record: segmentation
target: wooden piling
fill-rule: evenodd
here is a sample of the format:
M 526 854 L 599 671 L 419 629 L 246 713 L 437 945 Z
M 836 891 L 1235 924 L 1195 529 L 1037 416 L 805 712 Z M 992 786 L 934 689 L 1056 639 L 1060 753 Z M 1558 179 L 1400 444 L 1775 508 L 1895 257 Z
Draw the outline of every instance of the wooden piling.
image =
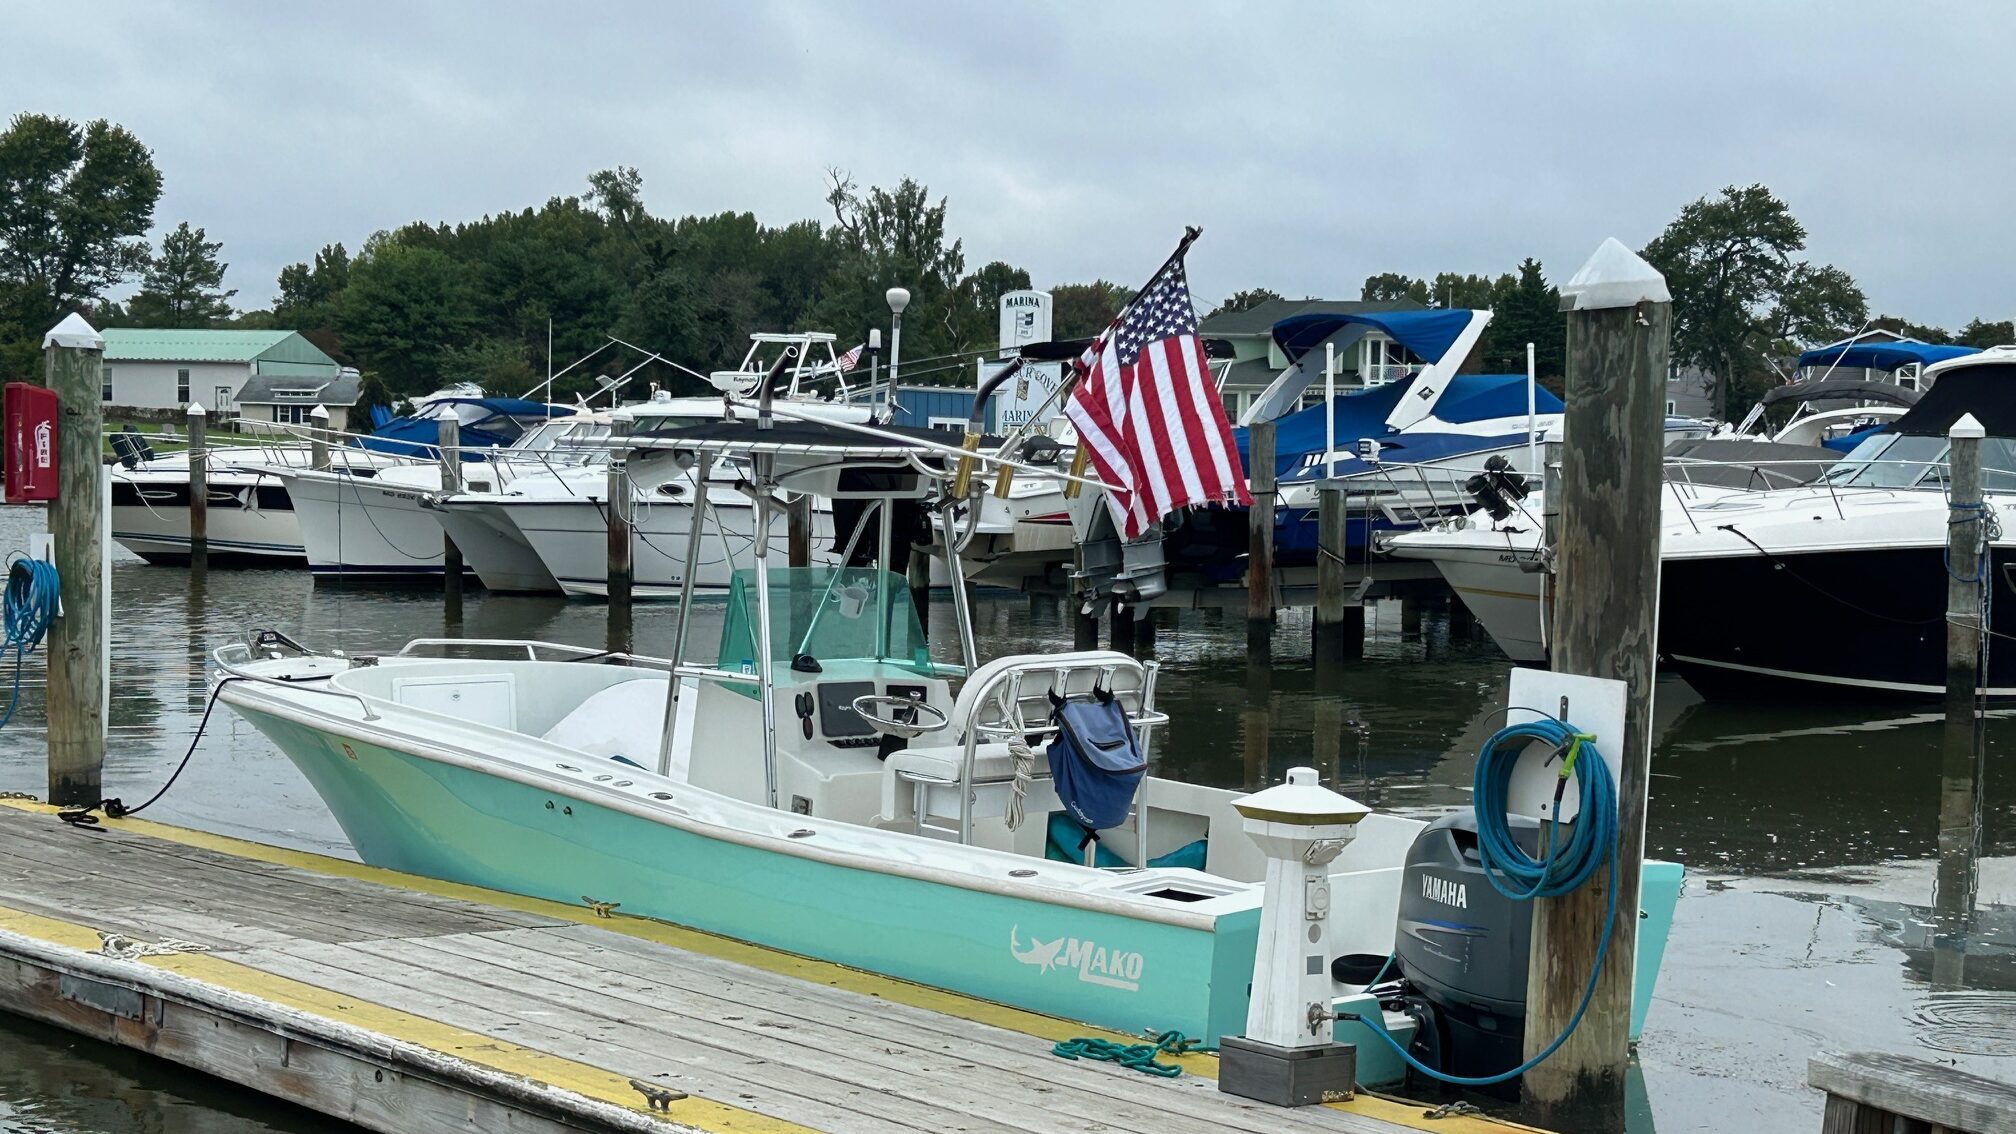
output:
M 442 468 L 442 492 L 450 494 L 459 493 L 463 487 L 459 441 L 459 421 L 450 415 L 437 422 L 437 448 Z M 462 618 L 463 596 L 463 558 L 453 539 L 443 530 L 443 581 L 446 619 L 450 625 L 458 625 Z
M 192 400 L 186 408 L 188 443 L 186 453 L 188 466 L 189 498 L 188 504 L 190 545 L 189 564 L 192 573 L 199 575 L 207 570 L 207 506 L 209 493 L 207 483 L 208 456 L 206 411 L 201 404 Z
M 1657 610 L 1664 398 L 1672 311 L 1663 277 L 1620 244 L 1610 241 L 1563 291 L 1568 315 L 1565 432 L 1567 439 L 1559 479 L 1558 580 L 1552 659 L 1555 671 L 1622 680 L 1628 685 L 1623 736 L 1601 739 L 1602 750 L 1620 757 L 1617 876 L 1602 873 L 1568 896 L 1535 901 L 1528 977 L 1525 1055 L 1533 1058 L 1569 1024 L 1591 976 L 1613 885 L 1617 911 L 1595 993 L 1573 1035 L 1551 1057 L 1523 1076 L 1522 1097 L 1540 1126 L 1623 1130 L 1623 1109 L 1649 769 Z
M 310 413 L 311 423 L 310 446 L 310 465 L 313 470 L 326 471 L 331 468 L 331 463 L 327 430 L 330 416 L 326 407 L 318 404 Z
M 1984 739 L 1977 695 L 1983 638 L 1984 578 L 1991 579 L 1988 549 L 1983 543 L 1985 523 L 1980 448 L 1986 429 L 1969 413 L 1949 429 L 1949 514 L 1946 562 L 1946 676 L 1942 746 L 1942 783 L 1934 905 L 1934 983 L 1950 988 L 1961 984 L 1965 950 L 1940 947 L 1965 941 L 1976 899 L 1980 842 L 1979 795 Z
M 787 562 L 790 567 L 809 567 L 811 563 L 812 511 L 812 496 L 808 493 L 801 493 L 788 502 L 785 509 L 787 525 Z
M 44 338 L 45 382 L 59 400 L 54 442 L 58 466 L 58 494 L 47 510 L 62 609 L 47 634 L 48 795 L 52 803 L 67 806 L 95 804 L 102 798 L 102 769 L 105 747 L 104 669 L 107 657 L 104 611 L 104 465 L 101 453 L 103 341 L 80 316 L 69 316 Z
M 1317 593 L 1313 624 L 1313 651 L 1318 658 L 1362 657 L 1364 633 L 1364 607 L 1353 599 L 1352 589 L 1347 583 L 1347 515 L 1345 494 L 1341 484 L 1327 482 L 1318 489 Z
M 1143 658 L 1153 658 L 1158 631 L 1158 613 L 1151 608 L 1142 611 L 1135 623 L 1133 644 L 1135 656 Z
M 1111 609 L 1109 616 L 1110 640 L 1110 648 L 1115 651 L 1132 655 L 1136 647 L 1136 630 L 1137 624 L 1133 611 L 1117 603 Z
M 1248 472 L 1253 503 L 1249 512 L 1248 615 L 1249 638 L 1271 635 L 1275 609 L 1273 558 L 1276 513 L 1275 448 L 1275 424 L 1261 421 L 1250 428 Z
M 608 649 L 628 653 L 633 641 L 634 555 L 633 498 L 627 470 L 626 453 L 612 452 L 606 479 L 607 566 L 606 571 Z M 630 430 L 629 421 L 616 420 L 611 423 L 611 438 L 626 436 Z
M 1089 604 L 1076 589 L 1077 582 L 1084 577 L 1084 547 L 1080 544 L 1074 547 L 1074 569 L 1072 577 L 1072 589 L 1067 594 L 1066 600 L 1070 606 L 1073 631 L 1074 649 L 1079 652 L 1098 648 L 1099 628 L 1097 615 L 1087 610 Z

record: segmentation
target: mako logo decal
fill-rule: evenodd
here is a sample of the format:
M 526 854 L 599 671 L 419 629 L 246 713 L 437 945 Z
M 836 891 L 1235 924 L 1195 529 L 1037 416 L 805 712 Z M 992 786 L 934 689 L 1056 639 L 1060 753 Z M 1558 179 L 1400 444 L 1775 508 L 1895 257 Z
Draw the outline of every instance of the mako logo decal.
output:
M 1136 992 L 1145 964 L 1142 954 L 1103 947 L 1094 942 L 1073 937 L 1062 937 L 1046 942 L 1033 937 L 1026 948 L 1019 941 L 1019 925 L 1011 928 L 1010 952 L 1022 964 L 1037 966 L 1043 972 L 1061 968 L 1075 971 L 1081 981 Z

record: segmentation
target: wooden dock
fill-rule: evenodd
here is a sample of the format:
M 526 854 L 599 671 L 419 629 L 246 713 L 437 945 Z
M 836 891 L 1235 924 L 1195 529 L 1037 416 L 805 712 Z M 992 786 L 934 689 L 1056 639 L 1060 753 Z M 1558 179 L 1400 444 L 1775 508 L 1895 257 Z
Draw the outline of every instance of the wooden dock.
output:
M 1287 1111 L 1217 1092 L 1215 1056 L 1185 1055 L 1175 1080 L 1052 1056 L 1055 1040 L 1101 1033 L 1082 1026 L 656 922 L 403 875 L 349 862 L 130 819 L 74 830 L 39 803 L 0 803 L 0 1009 L 176 1062 L 374 1130 L 416 1134 L 444 1131 L 987 1132 L 1045 1134 L 1065 1129 L 1145 1134 L 1439 1131 L 1466 1134 L 1528 1129 L 1473 1116 L 1426 1117 L 1426 1107 L 1374 1097 Z

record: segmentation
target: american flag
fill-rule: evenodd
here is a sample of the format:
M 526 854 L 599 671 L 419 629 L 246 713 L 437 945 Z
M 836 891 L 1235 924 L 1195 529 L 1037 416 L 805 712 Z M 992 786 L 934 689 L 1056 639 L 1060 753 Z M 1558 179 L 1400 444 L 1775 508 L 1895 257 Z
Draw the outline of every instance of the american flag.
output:
M 1189 505 L 1252 503 L 1223 407 L 1213 386 L 1180 251 L 1075 363 L 1080 375 L 1065 410 L 1100 479 L 1115 488 L 1107 500 L 1123 539 L 1135 539 L 1169 512 Z
M 836 361 L 837 372 L 844 373 L 854 370 L 867 344 L 863 343 L 840 355 Z

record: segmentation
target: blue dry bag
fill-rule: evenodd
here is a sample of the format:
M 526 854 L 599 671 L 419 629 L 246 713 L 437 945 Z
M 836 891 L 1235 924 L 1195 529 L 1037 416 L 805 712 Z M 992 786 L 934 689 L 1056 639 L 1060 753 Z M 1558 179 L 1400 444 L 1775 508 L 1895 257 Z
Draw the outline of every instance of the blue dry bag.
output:
M 1066 812 L 1091 835 L 1098 830 L 1112 828 L 1125 821 L 1146 767 L 1138 740 L 1121 703 L 1102 689 L 1088 698 L 1053 699 L 1053 721 L 1060 728 L 1047 750 L 1053 785 Z

